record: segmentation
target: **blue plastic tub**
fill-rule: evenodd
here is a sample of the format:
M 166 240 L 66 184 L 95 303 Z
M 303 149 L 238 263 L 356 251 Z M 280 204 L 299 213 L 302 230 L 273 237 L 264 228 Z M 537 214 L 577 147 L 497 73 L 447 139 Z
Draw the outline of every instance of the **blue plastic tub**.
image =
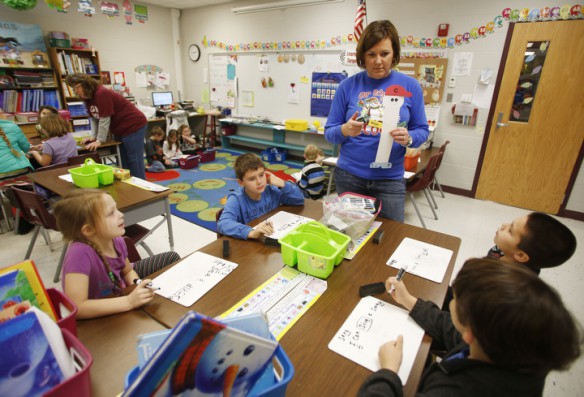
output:
M 287 387 L 294 375 L 294 368 L 280 344 L 276 350 L 273 361 L 275 365 L 269 367 L 263 375 L 258 380 L 254 386 L 250 391 L 248 396 L 253 397 L 285 397 Z M 128 372 L 125 379 L 124 386 L 126 390 L 139 374 L 139 367 L 137 366 Z

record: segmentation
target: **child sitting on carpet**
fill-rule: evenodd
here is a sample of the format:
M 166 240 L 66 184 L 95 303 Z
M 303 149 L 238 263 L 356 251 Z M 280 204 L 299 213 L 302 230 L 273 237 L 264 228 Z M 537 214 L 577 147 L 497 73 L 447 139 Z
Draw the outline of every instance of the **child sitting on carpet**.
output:
M 191 134 L 191 130 L 188 124 L 184 124 L 180 126 L 179 125 L 178 130 L 180 142 L 180 149 L 183 154 L 193 154 L 191 155 L 197 154 L 197 151 L 202 148 L 199 137 Z
M 180 145 L 178 135 L 178 130 L 172 129 L 167 132 L 167 137 L 163 144 L 163 153 L 167 158 L 171 159 L 175 159 L 183 155 L 180 149 Z
M 316 146 L 312 144 L 310 144 L 305 147 L 304 154 L 305 162 L 301 174 L 301 178 L 298 182 L 299 187 L 303 192 L 305 197 L 316 200 L 323 196 L 326 191 L 324 188 L 325 173 L 321 164 L 324 157 L 324 152 Z
M 149 166 L 147 169 L 148 172 L 164 172 L 166 168 L 177 168 L 178 164 L 165 156 L 163 150 L 161 143 L 164 139 L 164 132 L 161 127 L 156 126 L 152 129 L 149 140 L 145 144 L 145 148 L 146 158 Z
M 218 232 L 224 235 L 246 240 L 251 239 L 259 239 L 274 233 L 273 226 L 264 221 L 254 229 L 246 224 L 281 205 L 304 205 L 304 197 L 297 185 L 291 182 L 287 182 L 265 170 L 263 161 L 256 155 L 252 153 L 239 155 L 234 164 L 234 168 L 238 183 L 241 189 L 229 195 L 223 211 L 217 224 Z
M 58 228 L 69 245 L 63 263 L 63 292 L 76 303 L 78 309 L 77 318 L 94 318 L 128 311 L 142 306 L 153 298 L 154 290 L 148 286 L 151 280 L 146 279 L 139 283 L 137 281 L 180 259 L 179 255 L 172 251 L 155 255 L 132 264 L 128 259 L 127 247 L 124 238 L 124 215 L 117 209 L 115 200 L 105 191 L 96 189 L 78 189 L 70 192 L 54 205 L 54 211 Z M 139 284 L 130 294 L 122 295 L 122 290 L 135 283 Z

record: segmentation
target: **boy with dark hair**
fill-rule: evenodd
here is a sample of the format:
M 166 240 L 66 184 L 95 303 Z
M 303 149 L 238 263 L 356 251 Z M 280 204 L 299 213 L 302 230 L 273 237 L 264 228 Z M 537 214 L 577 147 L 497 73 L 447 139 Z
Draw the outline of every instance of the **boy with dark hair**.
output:
M 152 128 L 149 138 L 144 145 L 146 157 L 149 166 L 147 171 L 155 173 L 164 172 L 168 168 L 177 168 L 178 164 L 164 155 L 162 142 L 164 142 L 165 134 L 161 127 L 157 126 Z
M 435 304 L 418 299 L 409 294 L 403 283 L 391 276 L 386 282 L 386 288 L 395 287 L 392 295 L 396 301 L 410 311 L 410 316 L 431 336 L 446 345 L 449 351 L 442 361 L 433 364 L 424 372 L 418 391 L 426 396 L 498 396 L 503 397 L 542 396 L 546 375 L 552 370 L 564 370 L 581 355 L 582 329 L 565 307 L 558 293 L 526 268 L 488 258 L 468 260 L 458 274 L 453 286 L 454 298 L 451 302 L 451 313 L 440 311 Z M 399 336 L 397 341 L 391 341 L 381 346 L 379 356 L 382 369 L 370 376 L 359 390 L 359 396 L 390 396 L 402 394 L 402 385 L 397 373 L 401 364 L 403 337 Z
M 323 196 L 325 192 L 324 185 L 325 173 L 321 164 L 324 157 L 324 152 L 315 145 L 310 144 L 305 147 L 304 153 L 305 163 L 301 173 L 301 178 L 298 182 L 298 185 L 303 192 L 305 197 L 316 200 Z
M 281 205 L 304 205 L 304 199 L 303 194 L 295 184 L 283 180 L 265 170 L 264 164 L 258 156 L 252 153 L 239 155 L 234 164 L 234 168 L 238 184 L 242 188 L 228 196 L 226 204 L 217 224 L 218 233 L 241 239 L 259 239 L 273 233 L 273 227 L 267 222 L 262 223 L 254 229 L 246 224 Z
M 516 219 L 511 224 L 503 224 L 497 231 L 494 238 L 495 245 L 489 252 L 487 257 L 496 258 L 509 263 L 516 263 L 524 266 L 539 275 L 542 268 L 549 268 L 559 266 L 568 260 L 574 253 L 577 245 L 575 236 L 566 226 L 551 216 L 540 212 L 534 212 Z

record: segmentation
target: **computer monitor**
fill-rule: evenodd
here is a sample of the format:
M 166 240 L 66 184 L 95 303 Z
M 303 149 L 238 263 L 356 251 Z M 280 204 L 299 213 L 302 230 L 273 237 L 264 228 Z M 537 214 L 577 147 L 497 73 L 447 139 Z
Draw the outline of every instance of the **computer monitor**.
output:
M 172 92 L 168 91 L 169 92 L 152 92 L 152 100 L 153 106 L 158 107 L 160 107 L 169 106 L 173 104 L 173 96 Z

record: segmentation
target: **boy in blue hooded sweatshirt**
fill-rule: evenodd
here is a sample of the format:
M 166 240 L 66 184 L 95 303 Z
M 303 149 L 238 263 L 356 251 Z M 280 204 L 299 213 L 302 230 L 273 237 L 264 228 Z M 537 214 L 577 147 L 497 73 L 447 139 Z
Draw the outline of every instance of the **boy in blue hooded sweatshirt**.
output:
M 265 170 L 262 160 L 256 155 L 251 152 L 238 156 L 234 164 L 234 168 L 238 183 L 241 189 L 229 195 L 223 211 L 217 224 L 218 232 L 224 235 L 246 240 L 251 239 L 259 239 L 273 233 L 273 227 L 268 223 L 263 223 L 254 229 L 246 224 L 281 205 L 304 205 L 304 195 L 295 183 L 285 181 Z

